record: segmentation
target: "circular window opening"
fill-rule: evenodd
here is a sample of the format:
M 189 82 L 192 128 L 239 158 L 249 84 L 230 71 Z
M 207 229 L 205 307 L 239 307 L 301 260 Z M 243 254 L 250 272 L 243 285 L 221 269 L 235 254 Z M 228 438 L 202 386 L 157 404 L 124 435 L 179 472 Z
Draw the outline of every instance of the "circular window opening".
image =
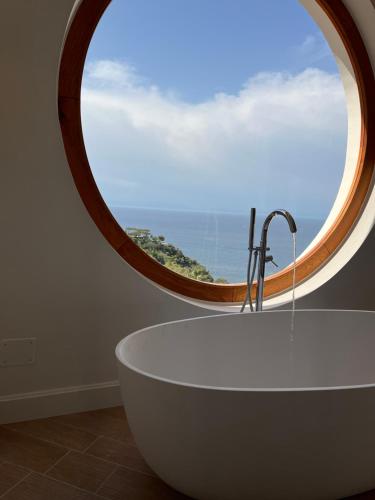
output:
M 162 2 L 113 0 L 99 3 L 96 12 L 83 1 L 72 24 L 63 55 L 60 80 L 60 106 L 63 135 L 73 173 L 87 207 L 107 239 L 132 266 L 162 286 L 187 296 L 210 301 L 236 302 L 242 300 L 246 270 L 249 208 L 255 206 L 258 211 L 258 229 L 267 213 L 276 208 L 289 209 L 298 224 L 297 247 L 300 257 L 297 264 L 297 281 L 302 281 L 313 273 L 334 253 L 348 233 L 359 211 L 369 185 L 369 174 L 365 175 L 363 148 L 357 165 L 358 148 L 348 168 L 348 131 L 347 98 L 335 59 L 322 33 L 305 9 L 297 1 L 279 2 L 259 0 L 233 2 L 225 0 L 214 7 L 209 0 L 181 5 L 172 0 Z M 271 296 L 291 287 L 292 244 L 285 221 L 274 219 L 268 240 L 278 269 L 269 264 L 264 295 Z M 351 18 L 341 5 L 338 11 L 319 2 L 337 28 L 340 21 Z M 358 45 L 349 53 L 357 77 L 361 68 L 358 62 L 359 48 L 366 56 L 357 32 L 350 42 Z M 81 104 L 81 123 L 64 120 L 68 113 L 77 118 L 76 102 Z M 359 88 L 363 113 L 365 88 Z M 80 54 L 74 53 L 78 35 L 80 39 Z M 340 34 L 348 50 L 348 41 L 341 29 Z M 75 58 L 77 63 L 67 67 L 70 58 Z M 76 97 L 68 104 L 69 93 Z M 71 69 L 79 67 L 74 77 Z

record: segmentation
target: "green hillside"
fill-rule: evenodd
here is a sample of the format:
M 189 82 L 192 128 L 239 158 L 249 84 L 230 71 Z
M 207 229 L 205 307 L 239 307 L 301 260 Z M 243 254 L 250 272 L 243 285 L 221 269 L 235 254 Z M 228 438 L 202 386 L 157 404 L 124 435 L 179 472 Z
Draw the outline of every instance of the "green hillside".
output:
M 227 283 L 226 279 L 220 278 L 215 280 L 206 267 L 201 264 L 197 261 L 187 256 L 177 247 L 165 241 L 165 237 L 161 235 L 156 236 L 152 234 L 150 230 L 132 227 L 127 227 L 126 231 L 133 241 L 149 255 L 166 267 L 180 274 L 196 280 L 213 283 Z

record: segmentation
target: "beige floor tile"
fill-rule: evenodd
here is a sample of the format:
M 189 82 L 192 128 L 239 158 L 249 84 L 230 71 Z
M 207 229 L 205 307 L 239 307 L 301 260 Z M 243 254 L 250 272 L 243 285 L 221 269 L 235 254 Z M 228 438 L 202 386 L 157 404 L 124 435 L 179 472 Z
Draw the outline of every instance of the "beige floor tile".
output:
M 68 483 L 92 492 L 95 492 L 103 482 L 116 467 L 116 466 L 92 456 L 72 451 L 56 464 L 47 474 L 55 479 L 64 481 Z
M 103 437 L 101 437 L 90 446 L 86 452 L 86 453 L 115 463 L 147 474 L 154 475 L 153 471 L 148 466 L 134 444 L 121 442 Z
M 97 496 L 87 492 L 84 492 L 71 486 L 67 485 L 37 474 L 33 473 L 18 485 L 3 496 L 0 500 L 99 500 Z
M 49 443 L 21 433 L 15 432 L 0 425 L 0 461 L 8 462 L 31 469 L 36 472 L 44 472 L 66 453 L 66 449 L 60 446 Z
M 85 449 L 96 439 L 97 436 L 84 430 L 71 427 L 64 424 L 52 418 L 24 422 L 18 422 L 13 424 L 9 424 L 4 427 L 33 436 L 40 439 L 49 441 L 60 445 L 64 447 L 81 451 Z
M 189 497 L 176 492 L 156 477 L 148 476 L 144 474 L 126 469 L 119 469 L 107 479 L 99 490 L 98 493 L 112 500 L 123 500 L 127 499 L 132 500 L 187 500 Z
M 73 426 L 75 427 L 97 435 L 101 435 L 118 440 L 125 441 L 133 439 L 125 417 L 116 417 L 112 414 L 102 410 L 98 410 L 96 411 L 86 412 L 62 416 L 58 417 L 54 417 L 54 420 L 63 424 Z
M 12 464 L 6 463 L 0 463 L 0 496 L 5 493 L 8 489 L 12 487 L 26 476 L 30 472 L 27 470 L 19 467 Z

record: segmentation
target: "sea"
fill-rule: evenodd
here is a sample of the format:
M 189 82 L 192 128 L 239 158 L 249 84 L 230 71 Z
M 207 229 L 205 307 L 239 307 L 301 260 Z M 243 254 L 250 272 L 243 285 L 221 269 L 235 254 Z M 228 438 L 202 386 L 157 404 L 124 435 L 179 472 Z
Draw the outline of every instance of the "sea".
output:
M 124 230 L 129 227 L 148 229 L 155 235 L 163 235 L 168 243 L 172 244 L 181 249 L 185 255 L 196 260 L 205 266 L 214 278 L 223 278 L 232 283 L 238 283 L 246 281 L 246 275 L 248 252 L 249 214 L 241 214 L 157 209 L 151 208 L 117 207 L 110 207 L 112 213 Z M 293 259 L 292 237 L 286 220 L 281 217 L 275 217 L 271 223 L 268 233 L 268 245 L 277 267 L 270 263 L 266 264 L 266 274 L 269 275 L 289 265 Z M 301 254 L 310 243 L 322 227 L 324 220 L 320 219 L 295 217 L 297 228 L 296 240 L 297 244 L 297 256 Z M 257 214 L 257 219 L 255 235 L 255 243 L 259 245 L 261 227 L 266 214 Z

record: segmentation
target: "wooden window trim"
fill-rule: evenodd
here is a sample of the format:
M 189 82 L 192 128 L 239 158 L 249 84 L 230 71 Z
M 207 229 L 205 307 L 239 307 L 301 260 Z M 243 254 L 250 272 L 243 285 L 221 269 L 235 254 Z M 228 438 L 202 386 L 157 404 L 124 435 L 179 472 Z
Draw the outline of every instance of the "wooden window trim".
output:
M 90 215 L 111 246 L 135 269 L 159 285 L 181 295 L 209 302 L 236 303 L 243 300 L 246 288 L 245 284 L 214 284 L 197 281 L 178 274 L 162 266 L 136 245 L 116 221 L 100 194 L 91 171 L 85 148 L 81 123 L 80 99 L 82 76 L 87 50 L 96 27 L 110 0 L 83 0 L 79 6 L 69 28 L 61 58 L 58 89 L 58 106 L 60 123 L 67 159 L 76 185 L 82 199 Z M 328 261 L 348 236 L 354 223 L 360 215 L 370 189 L 375 161 L 375 109 L 375 91 L 374 76 L 369 58 L 360 34 L 351 16 L 341 0 L 315 0 L 327 15 L 338 33 L 346 49 L 353 67 L 358 87 L 361 112 L 361 130 L 360 147 L 356 169 L 351 187 L 339 214 L 321 239 L 297 262 L 296 273 L 296 284 L 305 281 Z M 265 297 L 274 296 L 290 289 L 292 282 L 292 270 L 288 268 L 267 278 L 265 284 Z

